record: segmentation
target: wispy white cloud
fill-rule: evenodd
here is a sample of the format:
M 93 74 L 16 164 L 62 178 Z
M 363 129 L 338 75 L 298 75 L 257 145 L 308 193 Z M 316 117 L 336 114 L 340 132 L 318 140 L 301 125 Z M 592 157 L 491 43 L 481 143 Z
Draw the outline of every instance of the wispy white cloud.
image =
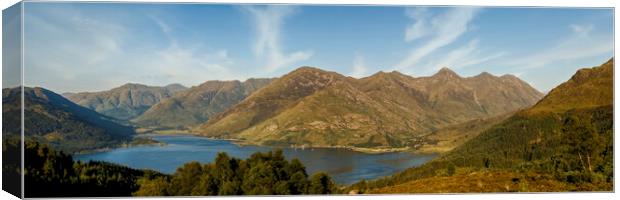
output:
M 431 30 L 428 29 L 427 21 L 429 16 L 427 7 L 421 7 L 419 8 L 410 8 L 406 9 L 406 15 L 412 19 L 413 23 L 409 25 L 406 29 L 405 34 L 405 41 L 410 42 L 427 35 L 431 33 Z
M 129 82 L 135 82 L 153 85 L 164 85 L 172 83 L 179 83 L 189 86 L 198 84 L 211 79 L 233 79 L 240 78 L 241 74 L 229 72 L 229 68 L 236 63 L 225 49 L 206 50 L 199 48 L 203 44 L 193 44 L 189 47 L 179 44 L 173 33 L 174 29 L 163 20 L 153 16 L 149 17 L 169 40 L 167 45 L 164 39 L 163 45 L 153 45 L 153 41 L 145 40 L 136 40 L 133 36 L 134 27 L 127 26 L 120 22 L 108 19 L 94 17 L 78 10 L 48 10 L 41 12 L 30 12 L 26 14 L 27 25 L 25 33 L 29 40 L 26 44 L 26 69 L 30 72 L 26 84 L 32 86 L 43 86 L 56 92 L 105 90 Z
M 149 56 L 142 57 L 133 62 L 141 62 L 135 64 L 141 64 L 148 67 L 148 69 L 138 68 L 135 74 L 146 74 L 146 76 L 134 78 L 143 78 L 146 82 L 160 81 L 166 83 L 170 83 L 179 82 L 190 85 L 195 85 L 210 79 L 230 80 L 240 78 L 239 76 L 234 74 L 229 70 L 229 66 L 234 65 L 234 60 L 229 57 L 226 50 L 221 50 L 213 52 L 198 52 L 193 49 L 182 48 L 176 45 L 172 45 L 167 48 L 155 51 Z M 141 72 L 139 70 L 147 70 Z
M 349 76 L 357 78 L 361 78 L 367 76 L 368 74 L 368 70 L 366 66 L 364 61 L 364 57 L 358 53 L 356 53 L 353 63 L 352 69 L 350 74 L 349 75 Z
M 295 7 L 278 5 L 273 5 L 262 8 L 254 6 L 244 6 L 243 9 L 249 13 L 253 21 L 257 36 L 255 40 L 254 49 L 253 48 L 255 54 L 264 64 L 265 70 L 270 71 L 274 71 L 283 67 L 286 67 L 297 62 L 309 59 L 313 53 L 312 51 L 297 51 L 290 53 L 283 52 L 280 38 L 285 18 L 290 16 L 296 12 Z
M 437 15 L 433 15 L 424 10 L 420 11 L 419 8 L 412 8 L 407 10 L 406 13 L 410 18 L 416 18 L 414 23 L 407 28 L 405 32 L 405 41 L 410 42 L 426 37 L 429 39 L 420 46 L 413 49 L 406 58 L 402 60 L 395 66 L 395 70 L 400 70 L 412 67 L 416 65 L 421 60 L 426 56 L 440 48 L 452 43 L 455 41 L 469 29 L 470 22 L 474 19 L 479 9 L 471 7 L 466 8 L 453 8 Z
M 42 15 L 37 15 L 28 12 L 25 17 L 27 21 L 24 35 L 30 40 L 25 45 L 25 61 L 24 65 L 26 70 L 38 73 L 30 73 L 29 78 L 25 80 L 27 85 L 33 82 L 41 82 L 49 84 L 55 89 L 61 86 L 84 89 L 89 86 L 79 87 L 86 84 L 68 84 L 61 80 L 79 80 L 101 70 L 97 65 L 107 61 L 116 56 L 124 54 L 120 46 L 125 38 L 123 36 L 126 32 L 125 28 L 119 25 L 106 23 L 72 11 L 62 10 L 51 10 L 50 13 L 36 13 Z M 85 83 L 98 80 L 84 80 Z
M 614 47 L 610 41 L 614 41 L 612 37 L 608 35 L 601 35 L 593 34 L 594 26 L 592 25 L 571 25 L 568 27 L 572 32 L 570 35 L 561 39 L 554 45 L 548 48 L 536 51 L 532 51 L 529 55 L 523 56 L 515 57 L 502 64 L 508 66 L 518 68 L 522 70 L 543 67 L 555 62 L 562 61 L 567 61 L 574 60 L 596 56 L 606 53 L 612 52 Z
M 152 21 L 156 23 L 156 24 L 160 29 L 161 31 L 170 42 L 175 44 L 177 43 L 176 39 L 172 36 L 172 29 L 168 24 L 158 17 L 154 15 L 149 15 L 149 17 Z
M 173 30 L 169 24 L 162 20 L 153 16 L 149 16 L 158 26 L 163 34 L 165 34 L 169 41 L 168 47 L 164 49 L 151 49 L 151 52 L 138 55 L 130 62 L 134 62 L 138 67 L 134 67 L 137 71 L 133 74 L 145 74 L 132 78 L 149 82 L 180 83 L 188 85 L 195 85 L 211 79 L 235 79 L 240 78 L 239 74 L 235 75 L 229 70 L 235 63 L 234 59 L 230 58 L 227 50 L 223 49 L 219 50 L 206 52 L 197 50 L 201 44 L 194 46 L 184 46 L 178 43 L 176 39 L 172 34 Z
M 428 63 L 422 68 L 428 73 L 436 72 L 439 68 L 444 67 L 448 67 L 452 69 L 459 69 L 474 65 L 480 64 L 506 55 L 506 52 L 495 52 L 491 53 L 483 51 L 479 49 L 479 39 L 474 39 L 466 44 L 458 48 L 448 52 L 446 56 L 440 57 L 433 60 L 437 61 L 432 61 Z

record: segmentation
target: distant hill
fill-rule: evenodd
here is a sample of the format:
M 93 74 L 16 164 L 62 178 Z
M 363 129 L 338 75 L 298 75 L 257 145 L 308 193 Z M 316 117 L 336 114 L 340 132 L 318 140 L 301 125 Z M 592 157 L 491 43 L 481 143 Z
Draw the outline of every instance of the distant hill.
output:
M 243 82 L 237 81 L 208 81 L 198 86 L 192 87 L 184 91 L 178 93 L 172 97 L 155 104 L 141 115 L 132 121 L 143 126 L 153 126 L 171 128 L 185 128 L 205 122 L 214 115 L 225 110 L 239 102 L 257 90 L 270 83 L 273 79 L 249 79 Z
M 414 78 L 395 72 L 387 73 L 381 72 L 366 78 L 356 79 L 310 67 L 301 67 L 278 79 L 248 97 L 236 105 L 212 118 L 206 123 L 193 130 L 208 137 L 241 139 L 248 143 L 267 145 L 303 145 L 319 147 L 347 146 L 368 148 L 383 147 L 406 147 L 415 145 L 417 140 L 424 134 L 452 125 L 479 118 L 487 118 L 518 110 L 532 105 L 541 98 L 542 94 L 524 82 L 513 76 L 497 77 L 486 73 L 473 77 L 463 78 L 446 68 L 431 77 Z
M 55 148 L 70 152 L 108 147 L 110 147 L 122 142 L 129 140 L 133 133 L 133 128 L 117 124 L 114 119 L 100 114 L 94 111 L 78 105 L 51 91 L 38 87 L 34 88 L 24 87 L 24 111 L 25 135 L 39 141 L 49 144 Z M 4 88 L 3 93 L 3 134 L 10 135 L 19 135 L 21 110 L 20 107 L 20 88 Z
M 162 87 L 149 86 L 138 84 L 129 83 L 107 91 L 95 92 L 65 93 L 63 96 L 78 104 L 103 114 L 117 119 L 126 120 L 132 119 L 140 115 L 153 105 L 158 103 L 165 99 L 172 97 L 175 94 L 188 88 L 178 84 L 173 84 Z
M 513 173 L 517 174 L 505 180 L 521 181 L 521 191 L 613 191 L 613 58 L 600 66 L 588 69 L 581 69 L 567 81 L 554 89 L 533 107 L 519 112 L 500 123 L 484 131 L 480 135 L 434 160 L 419 167 L 409 169 L 389 177 L 364 184 L 370 193 L 385 192 L 414 192 L 420 190 L 406 189 L 422 183 L 431 183 L 450 175 L 445 172 L 466 169 L 472 170 L 469 174 L 485 173 L 487 171 L 499 171 L 500 174 Z M 530 179 L 521 178 L 533 176 L 553 182 L 555 186 L 528 190 L 527 184 Z M 440 192 L 458 192 L 460 187 L 468 187 L 453 185 Z M 494 191 L 506 191 L 500 188 Z

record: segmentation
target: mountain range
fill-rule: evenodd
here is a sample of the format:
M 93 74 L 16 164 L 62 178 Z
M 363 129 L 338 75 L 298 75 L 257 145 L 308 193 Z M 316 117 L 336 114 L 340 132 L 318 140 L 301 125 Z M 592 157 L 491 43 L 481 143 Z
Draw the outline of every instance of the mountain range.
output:
M 156 87 L 137 84 L 127 84 L 107 91 L 64 94 L 68 99 L 84 107 L 72 104 L 63 112 L 71 113 L 89 109 L 106 116 L 96 116 L 119 126 L 128 122 L 136 126 L 172 129 L 190 129 L 191 132 L 214 138 L 237 139 L 240 143 L 277 146 L 349 147 L 356 148 L 398 148 L 402 149 L 417 148 L 435 139 L 427 136 L 440 130 L 475 120 L 489 119 L 531 106 L 544 95 L 513 75 L 495 76 L 485 72 L 473 77 L 462 77 L 445 67 L 432 76 L 415 78 L 396 72 L 380 72 L 368 77 L 357 79 L 311 67 L 301 67 L 279 78 L 267 79 L 249 79 L 245 81 L 208 81 L 200 85 L 189 88 L 176 84 L 160 87 Z M 39 93 L 55 96 L 54 100 L 68 105 L 66 99 L 42 88 L 35 88 Z M 98 127 L 102 122 L 90 123 L 94 127 Z M 59 109 L 45 104 L 40 107 Z M 87 115 L 78 115 L 90 118 L 94 112 Z M 101 128 L 113 127 L 108 123 Z M 47 135 L 49 131 L 35 134 Z M 35 95 L 29 98 L 41 97 Z M 49 134 L 48 139 L 54 138 Z
M 236 104 L 255 91 L 270 83 L 274 79 L 249 79 L 243 82 L 239 81 L 208 81 L 202 84 L 180 92 L 171 97 L 153 105 L 141 115 L 131 121 L 143 126 L 154 126 L 181 129 L 203 123 L 210 119 L 214 115 L 223 111 Z
M 431 161 L 419 167 L 409 169 L 391 176 L 368 183 L 357 184 L 371 193 L 450 192 L 476 191 L 486 187 L 485 191 L 503 192 L 512 191 L 582 191 L 613 190 L 613 72 L 614 64 L 612 59 L 598 67 L 581 69 L 567 81 L 556 87 L 532 107 L 518 112 L 499 123 L 484 130 L 476 137 Z M 416 189 L 420 184 L 429 185 L 439 185 L 433 191 Z M 480 184 L 481 180 L 491 184 L 485 186 Z M 503 182 L 507 185 L 491 185 Z
M 331 147 L 342 146 L 367 148 L 388 147 L 408 147 L 416 144 L 416 139 L 427 133 L 452 125 L 475 119 L 492 117 L 525 108 L 532 105 L 544 95 L 511 74 L 499 77 L 486 73 L 471 77 L 464 78 L 445 67 L 431 77 L 414 78 L 397 72 L 380 72 L 365 78 L 357 79 L 311 67 L 301 67 L 275 80 L 224 112 L 217 114 L 206 123 L 199 126 L 192 131 L 210 137 L 232 139 L 239 139 L 246 143 L 265 145 L 303 145 L 319 147 Z
M 107 91 L 97 92 L 63 93 L 63 96 L 80 105 L 93 110 L 110 117 L 123 120 L 127 120 L 135 118 L 143 113 L 153 105 L 171 97 L 179 92 L 188 89 L 180 84 L 173 84 L 162 87 L 144 85 L 140 84 L 129 83 Z
M 24 87 L 24 133 L 27 138 L 32 139 L 49 144 L 54 148 L 69 152 L 102 148 L 111 147 L 119 143 L 130 140 L 134 132 L 132 127 L 124 126 L 117 123 L 117 120 L 76 104 L 57 94 L 46 89 L 37 87 L 33 88 L 28 87 Z M 7 88 L 3 89 L 3 133 L 7 136 L 20 134 L 21 126 L 21 90 L 18 86 L 17 88 Z
M 213 138 L 234 139 L 243 144 L 281 146 L 285 145 L 321 147 L 382 148 L 418 149 L 429 152 L 445 152 L 427 163 L 377 180 L 361 181 L 346 188 L 356 192 L 377 193 L 448 192 L 506 192 L 585 191 L 613 191 L 613 78 L 614 62 L 613 58 L 599 66 L 578 70 L 570 79 L 543 95 L 525 82 L 512 75 L 495 76 L 485 72 L 471 77 L 462 77 L 445 67 L 432 76 L 415 78 L 396 72 L 380 72 L 368 77 L 358 79 L 311 67 L 301 67 L 279 78 L 269 79 L 249 79 L 245 81 L 208 81 L 198 86 L 188 88 L 178 85 L 155 87 L 136 84 L 127 84 L 109 91 L 60 95 L 40 87 L 23 87 L 23 105 L 21 88 L 3 88 L 3 138 L 15 137 L 20 134 L 22 110 L 26 138 L 47 144 L 66 153 L 112 147 L 130 140 L 135 133 L 134 128 L 123 124 L 129 122 L 140 127 L 190 128 L 192 132 Z

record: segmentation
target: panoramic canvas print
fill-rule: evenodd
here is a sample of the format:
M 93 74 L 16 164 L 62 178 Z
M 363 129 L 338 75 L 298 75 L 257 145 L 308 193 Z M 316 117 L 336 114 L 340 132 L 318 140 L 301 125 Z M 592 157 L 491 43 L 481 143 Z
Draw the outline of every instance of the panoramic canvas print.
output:
M 99 197 L 253 195 L 336 195 L 381 194 L 614 191 L 613 130 L 614 8 L 550 7 L 529 7 L 337 5 L 213 4 L 70 2 L 24 2 L 3 10 L 2 153 L 3 190 L 19 197 Z

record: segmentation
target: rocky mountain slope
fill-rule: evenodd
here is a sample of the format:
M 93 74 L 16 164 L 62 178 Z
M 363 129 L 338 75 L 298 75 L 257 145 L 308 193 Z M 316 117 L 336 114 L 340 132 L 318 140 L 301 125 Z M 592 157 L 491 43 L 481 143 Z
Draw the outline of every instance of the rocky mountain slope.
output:
M 330 147 L 341 146 L 371 148 L 386 147 L 408 147 L 414 145 L 421 135 L 448 126 L 479 118 L 491 117 L 510 112 L 530 106 L 541 98 L 542 94 L 524 82 L 513 76 L 496 77 L 486 73 L 474 77 L 464 78 L 447 69 L 443 69 L 433 76 L 427 77 L 415 78 L 395 72 L 388 73 L 380 72 L 367 78 L 357 79 L 310 67 L 302 67 L 274 81 L 226 111 L 217 115 L 194 130 L 206 136 L 220 138 L 241 139 L 248 143 L 270 145 L 303 145 L 319 147 Z
M 169 128 L 187 128 L 207 121 L 212 116 L 225 110 L 241 101 L 248 96 L 271 82 L 273 79 L 249 79 L 243 82 L 237 81 L 208 81 L 202 84 L 188 89 L 177 94 L 172 97 L 155 104 L 141 115 L 132 121 L 143 126 L 153 126 Z
M 107 91 L 95 92 L 67 93 L 63 95 L 72 101 L 87 108 L 94 110 L 100 113 L 117 119 L 128 120 L 139 116 L 153 105 L 158 103 L 163 100 L 171 97 L 177 93 L 186 89 L 184 86 L 177 84 L 173 84 L 162 87 L 151 86 L 129 83 Z
M 53 92 L 39 87 L 34 88 L 24 87 L 24 122 L 25 128 L 24 132 L 27 137 L 49 144 L 55 148 L 70 152 L 108 147 L 130 140 L 133 133 L 133 128 L 117 124 L 114 119 L 100 114 L 94 111 L 78 105 Z M 16 135 L 20 134 L 20 118 L 21 114 L 20 97 L 20 88 L 4 88 L 3 93 L 3 134 L 12 135 Z

